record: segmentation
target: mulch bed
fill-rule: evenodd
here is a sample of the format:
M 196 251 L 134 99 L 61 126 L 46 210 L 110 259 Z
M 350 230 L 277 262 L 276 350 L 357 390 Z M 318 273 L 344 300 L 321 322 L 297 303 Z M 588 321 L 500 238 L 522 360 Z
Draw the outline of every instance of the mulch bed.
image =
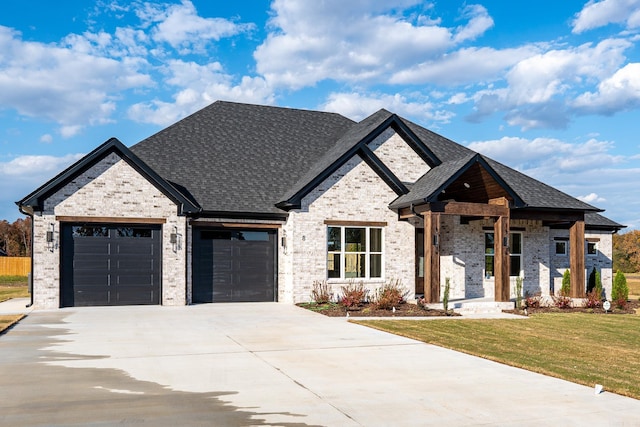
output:
M 551 306 L 549 307 L 537 307 L 535 308 L 529 307 L 526 312 L 528 315 L 542 313 L 582 313 L 601 314 L 605 314 L 605 311 L 602 307 L 594 308 L 579 307 L 561 308 Z M 615 308 L 612 303 L 611 309 L 606 314 L 640 314 L 640 301 L 634 300 L 628 302 L 625 309 Z M 524 310 L 503 310 L 503 312 L 515 314 L 525 315 Z
M 349 317 L 421 317 L 444 316 L 460 316 L 450 309 L 448 314 L 441 310 L 425 308 L 420 307 L 416 304 L 409 303 L 399 304 L 396 308 L 395 313 L 393 310 L 379 309 L 372 304 L 366 303 L 359 307 L 347 309 L 343 305 L 332 303 L 327 304 L 305 303 L 299 303 L 298 306 L 331 317 L 346 317 L 348 312 Z

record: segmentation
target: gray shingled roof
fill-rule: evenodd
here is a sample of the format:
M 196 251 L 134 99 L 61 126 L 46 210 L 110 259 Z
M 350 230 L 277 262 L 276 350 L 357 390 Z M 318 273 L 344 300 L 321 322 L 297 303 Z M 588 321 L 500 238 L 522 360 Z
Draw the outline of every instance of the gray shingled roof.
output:
M 367 140 L 387 123 L 401 123 L 426 147 L 437 160 L 431 170 L 410 187 L 410 192 L 394 201 L 392 207 L 428 198 L 478 154 L 471 150 L 383 109 L 357 123 L 337 114 L 321 112 L 225 102 L 218 101 L 131 147 L 131 151 L 183 194 L 187 194 L 207 212 L 224 212 L 266 214 L 284 214 L 275 204 L 289 202 L 309 190 L 318 180 L 357 153 L 358 145 Z M 491 159 L 481 156 L 483 160 L 529 208 L 582 210 L 592 212 L 598 209 Z M 611 227 L 620 225 L 601 216 L 588 215 L 593 221 Z
M 218 101 L 131 147 L 131 151 L 172 184 L 186 189 L 205 211 L 217 211 L 280 214 L 285 213 L 274 206 L 278 198 L 294 185 L 336 142 L 355 123 L 339 114 L 274 107 L 243 104 Z

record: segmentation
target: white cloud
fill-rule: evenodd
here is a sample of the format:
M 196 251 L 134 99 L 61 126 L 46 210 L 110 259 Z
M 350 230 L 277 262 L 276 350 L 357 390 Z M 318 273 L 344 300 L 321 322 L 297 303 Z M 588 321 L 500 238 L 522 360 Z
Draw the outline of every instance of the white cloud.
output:
M 191 1 L 184 0 L 178 5 L 158 5 L 146 3 L 136 12 L 143 21 L 143 25 L 153 25 L 151 36 L 156 42 L 167 43 L 181 53 L 205 52 L 207 43 L 253 30 L 256 27 L 252 24 L 238 24 L 224 18 L 204 18 L 198 15 L 197 11 Z
M 244 77 L 237 81 L 230 75 L 224 73 L 221 64 L 213 63 L 204 65 L 178 60 L 168 61 L 165 71 L 167 75 L 166 83 L 176 87 L 177 91 L 173 94 L 173 102 L 157 100 L 132 105 L 128 111 L 129 117 L 136 121 L 161 125 L 168 125 L 193 112 L 217 100 L 232 100 L 238 102 L 265 104 L 271 104 L 274 100 L 272 90 L 261 77 Z
M 598 85 L 597 92 L 587 92 L 578 97 L 574 102 L 574 106 L 585 112 L 596 112 L 602 114 L 612 114 L 619 111 L 640 107 L 640 63 L 631 63 L 616 71 L 611 77 L 604 80 Z
M 439 20 L 405 17 L 399 13 L 419 2 L 415 1 L 370 1 L 345 2 L 341 0 L 332 0 L 320 2 L 300 2 L 292 0 L 276 0 L 272 5 L 274 15 L 270 23 L 272 30 L 265 41 L 254 53 L 258 70 L 270 84 L 295 89 L 312 85 L 326 79 L 348 82 L 381 81 L 411 65 L 435 60 L 459 43 L 479 36 L 493 23 L 483 6 L 471 6 L 466 8 L 463 13 L 467 23 L 455 29 L 439 26 Z
M 587 203 L 593 203 L 604 202 L 607 200 L 606 199 L 593 192 L 583 196 L 577 196 L 577 198 Z
M 434 106 L 428 101 L 423 99 L 415 100 L 409 100 L 405 96 L 398 94 L 386 94 L 368 95 L 357 93 L 331 93 L 324 104 L 319 108 L 325 111 L 336 112 L 348 117 L 354 120 L 358 121 L 383 108 L 408 118 L 415 118 L 424 121 L 446 123 L 453 117 L 453 113 L 448 111 L 436 110 Z
M 49 144 L 50 143 L 54 140 L 53 139 L 52 135 L 48 134 L 45 134 L 41 136 L 40 139 L 41 142 Z
M 118 92 L 136 87 L 149 85 L 151 81 L 149 76 L 138 71 L 136 64 L 93 55 L 86 52 L 85 47 L 78 44 L 69 47 L 33 42 L 22 41 L 20 33 L 8 28 L 0 26 L 0 50 L 4 53 L 0 58 L 0 103 L 5 108 L 12 108 L 25 116 L 42 118 L 53 121 L 61 125 L 61 133 L 67 136 L 75 134 L 84 126 L 109 122 L 115 107 L 112 98 Z
M 573 33 L 581 33 L 585 31 L 601 27 L 612 23 L 621 24 L 625 24 L 627 28 L 636 28 L 640 27 L 640 0 L 604 0 L 600 1 L 590 0 L 579 13 L 577 13 L 573 22 Z

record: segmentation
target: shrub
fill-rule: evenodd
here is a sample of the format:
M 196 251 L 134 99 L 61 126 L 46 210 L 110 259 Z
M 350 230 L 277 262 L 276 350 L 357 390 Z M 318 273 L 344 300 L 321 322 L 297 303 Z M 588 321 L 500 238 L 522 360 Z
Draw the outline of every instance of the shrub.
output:
M 516 309 L 520 310 L 522 307 L 522 303 L 523 295 L 522 297 L 523 285 L 523 278 L 519 276 L 516 279 L 516 286 L 515 290 L 516 296 Z
M 587 286 L 587 294 L 591 292 L 595 289 L 596 285 L 596 280 L 597 270 L 594 266 L 590 274 L 589 274 Z
M 324 304 L 330 302 L 332 298 L 332 289 L 330 285 L 325 281 L 314 281 L 311 293 L 311 299 L 318 304 Z
M 585 307 L 590 308 L 596 308 L 601 307 L 602 303 L 601 291 L 598 291 L 597 287 L 594 287 L 594 289 L 587 293 L 586 298 L 587 296 L 585 303 Z
M 450 278 L 446 276 L 445 281 L 445 285 L 443 295 L 443 308 L 446 314 L 448 311 L 448 306 L 450 290 Z
M 541 304 L 541 295 L 539 294 L 532 295 L 527 292 L 525 296 L 525 306 L 528 308 L 540 308 Z
M 612 288 L 611 297 L 612 301 L 617 307 L 621 308 L 625 308 L 627 303 L 628 295 L 629 291 L 625 275 L 620 271 L 618 271 L 615 276 Z
M 563 275 L 562 284 L 560 292 L 560 296 L 569 297 L 570 293 L 570 281 L 571 283 L 570 270 L 566 269 Z
M 341 304 L 347 308 L 354 308 L 360 306 L 364 302 L 366 294 L 366 290 L 362 282 L 358 283 L 351 282 L 346 285 L 341 287 L 342 293 Z
M 377 308 L 389 310 L 398 305 L 406 302 L 406 297 L 409 292 L 405 289 L 400 280 L 392 280 L 377 290 L 374 296 L 374 303 Z
M 571 307 L 571 305 L 572 301 L 570 297 L 566 295 L 562 295 L 562 291 L 556 296 L 552 297 L 554 305 L 558 308 L 562 309 L 566 309 Z

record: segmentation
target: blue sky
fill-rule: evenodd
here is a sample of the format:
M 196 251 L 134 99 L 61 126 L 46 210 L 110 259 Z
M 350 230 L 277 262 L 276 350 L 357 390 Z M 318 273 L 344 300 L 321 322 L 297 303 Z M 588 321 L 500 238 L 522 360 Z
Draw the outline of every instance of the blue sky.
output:
M 14 220 L 21 216 L 14 203 L 113 135 L 129 146 L 218 99 L 338 112 L 357 121 L 383 107 L 605 210 L 609 218 L 635 229 L 640 228 L 640 0 L 548 1 L 513 3 L 497 0 L 475 1 L 362 0 L 213 2 L 204 0 L 155 2 L 69 0 L 62 2 L 3 2 L 0 18 L 0 219 Z

